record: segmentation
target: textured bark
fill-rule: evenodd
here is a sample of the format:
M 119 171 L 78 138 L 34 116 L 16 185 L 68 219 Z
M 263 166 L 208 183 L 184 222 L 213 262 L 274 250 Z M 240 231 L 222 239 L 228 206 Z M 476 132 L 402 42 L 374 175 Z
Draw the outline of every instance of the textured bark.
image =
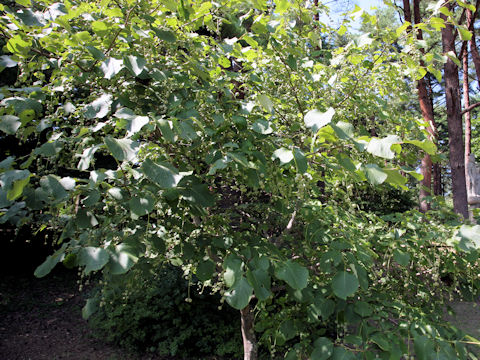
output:
M 422 115 L 424 120 L 427 124 L 428 137 L 431 142 L 435 140 L 435 130 L 433 107 L 427 89 L 425 78 L 423 78 L 417 81 L 417 89 L 419 102 Z M 425 212 L 430 209 L 430 205 L 426 198 L 431 195 L 432 173 L 432 161 L 429 154 L 425 153 L 421 163 L 421 172 L 423 176 L 419 196 L 419 207 L 421 212 Z M 414 16 L 415 25 L 421 23 L 420 6 L 420 0 L 413 0 Z M 423 34 L 421 29 L 417 29 L 417 34 L 416 36 L 418 40 L 423 40 Z M 422 60 L 420 65 L 424 65 Z M 424 53 L 424 49 L 420 50 Z
M 244 354 L 244 360 L 257 360 L 257 344 L 255 335 L 254 330 L 254 315 L 249 304 L 244 309 L 240 310 L 241 314 L 241 329 L 243 342 Z
M 469 42 L 470 44 L 470 49 L 477 76 L 477 80 L 480 81 L 480 55 L 477 48 L 475 37 L 475 32 L 473 24 L 479 7 L 480 7 L 480 0 L 477 0 L 476 5 L 477 11 L 476 9 L 475 14 L 472 14 L 471 10 L 467 10 L 467 20 L 468 28 L 471 29 L 472 35 L 472 36 Z
M 459 86 L 458 66 L 449 58 L 444 66 L 445 90 L 449 139 L 450 161 L 452 180 L 453 203 L 455 212 L 462 215 L 464 218 L 468 218 L 467 192 L 466 192 L 465 169 L 464 152 L 463 135 Z M 455 44 L 453 26 L 446 21 L 446 17 L 442 13 L 441 17 L 445 20 L 446 27 L 442 29 L 442 45 L 444 54 L 450 51 L 455 52 Z M 448 3 L 447 8 L 452 11 L 452 4 Z

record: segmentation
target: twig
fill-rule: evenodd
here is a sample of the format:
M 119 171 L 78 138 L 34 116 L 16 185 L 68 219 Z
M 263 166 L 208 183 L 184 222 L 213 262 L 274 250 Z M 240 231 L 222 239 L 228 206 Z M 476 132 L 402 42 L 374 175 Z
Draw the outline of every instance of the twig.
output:
M 469 106 L 463 110 L 462 109 L 461 115 L 463 115 L 468 112 L 477 107 L 480 106 L 480 102 L 478 102 Z

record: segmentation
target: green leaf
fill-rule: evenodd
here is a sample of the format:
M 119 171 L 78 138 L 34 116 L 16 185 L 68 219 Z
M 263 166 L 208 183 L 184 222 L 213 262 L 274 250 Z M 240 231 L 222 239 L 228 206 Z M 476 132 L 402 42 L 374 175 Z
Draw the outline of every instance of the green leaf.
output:
M 289 260 L 279 264 L 275 271 L 275 276 L 279 279 L 284 281 L 291 287 L 296 290 L 300 290 L 306 287 L 308 282 L 309 274 L 307 269 L 296 262 Z
M 214 196 L 210 192 L 208 186 L 205 184 L 196 184 L 191 186 L 191 188 L 182 191 L 183 197 L 188 201 L 194 204 L 198 205 L 202 207 L 213 207 L 215 204 L 215 200 Z
M 109 58 L 102 62 L 100 69 L 103 73 L 105 78 L 107 79 L 111 79 L 119 73 L 124 67 L 123 60 L 119 59 L 111 58 Z
M 408 265 L 410 261 L 410 255 L 396 248 L 393 254 L 394 260 L 400 265 L 404 266 L 408 266 Z
M 317 132 L 321 128 L 330 123 L 336 111 L 332 108 L 329 108 L 326 112 L 322 112 L 316 109 L 308 111 L 306 115 L 305 114 L 304 121 L 307 128 L 311 128 L 313 132 Z
M 259 94 L 257 97 L 257 99 L 259 103 L 265 111 L 270 112 L 268 113 L 273 113 L 274 109 L 274 107 L 273 103 L 268 96 L 267 96 L 263 94 Z
M 150 195 L 146 194 L 143 194 L 139 196 L 138 195 L 133 197 L 130 199 L 129 204 L 130 211 L 138 217 L 143 216 L 148 214 L 153 210 L 155 205 L 155 201 Z
M 82 309 L 82 318 L 87 321 L 89 317 L 98 311 L 99 307 L 99 302 L 100 302 L 98 298 L 89 298 L 86 303 L 84 307 Z
M 224 278 L 226 286 L 231 287 L 241 278 L 243 273 L 242 266 L 243 262 L 240 258 L 234 255 L 230 255 L 224 260 L 223 267 L 225 270 L 224 274 Z
M 325 360 L 329 358 L 333 353 L 334 346 L 330 339 L 329 339 L 325 337 L 319 337 L 314 343 L 314 349 L 310 357 L 311 360 Z
M 40 183 L 41 187 L 45 190 L 48 195 L 54 197 L 55 200 L 59 201 L 64 199 L 69 196 L 68 195 L 68 194 L 64 187 L 60 182 L 58 177 L 51 175 L 47 175 L 49 176 L 43 177 L 40 179 Z
M 339 138 L 343 140 L 347 140 L 351 139 L 354 135 L 354 128 L 352 124 L 340 121 L 336 124 L 330 124 L 330 125 L 333 129 Z
M 204 282 L 211 279 L 215 270 L 215 264 L 212 260 L 208 259 L 209 260 L 203 261 L 197 266 L 196 275 L 200 281 Z
M 293 151 L 293 153 L 297 170 L 300 174 L 302 174 L 306 173 L 308 169 L 308 165 L 307 160 L 304 153 L 300 150 L 300 149 L 296 148 Z
M 10 115 L 3 115 L 5 116 L 0 116 L 0 130 L 4 132 L 9 135 L 15 135 L 18 129 L 20 128 L 21 124 L 20 118 L 16 116 Z
M 363 170 L 368 181 L 373 185 L 377 185 L 381 184 L 387 179 L 388 175 L 384 172 L 382 170 L 378 165 L 374 164 L 368 164 L 363 167 Z
M 171 43 L 176 42 L 176 37 L 174 33 L 170 31 L 163 30 L 156 28 L 152 28 L 155 33 L 160 39 Z
M 87 276 L 91 272 L 101 270 L 105 266 L 109 259 L 109 255 L 107 251 L 103 248 L 91 247 L 86 247 L 79 250 L 77 257 L 79 266 L 85 266 L 84 272 Z
M 229 305 L 238 310 L 245 308 L 248 304 L 253 293 L 253 288 L 248 282 L 245 277 L 242 276 L 234 285 L 234 286 L 225 293 L 226 300 Z
M 85 48 L 90 52 L 94 59 L 98 60 L 102 60 L 105 59 L 105 56 L 103 52 L 95 47 L 90 45 Z
M 130 56 L 125 57 L 123 62 L 125 66 L 133 75 L 138 76 L 145 70 L 146 61 L 144 58 L 136 56 L 128 55 Z
M 127 122 L 127 133 L 126 137 L 131 137 L 142 129 L 145 125 L 149 123 L 149 119 L 148 116 L 141 116 L 135 115 L 133 111 L 127 108 L 121 108 L 115 112 L 115 117 L 122 119 L 125 119 Z
M 393 144 L 401 142 L 400 138 L 395 135 L 390 135 L 382 139 L 372 138 L 369 143 L 366 150 L 373 155 L 388 159 L 393 159 L 395 154 L 391 149 L 391 147 Z
M 108 94 L 105 94 L 100 97 L 85 107 L 85 114 L 84 114 L 86 119 L 101 118 L 105 117 L 109 113 L 110 109 L 110 105 L 112 104 L 112 96 Z
M 334 360 L 354 360 L 356 359 L 355 355 L 351 352 L 342 347 L 335 347 L 331 359 Z
M 256 298 L 260 301 L 264 301 L 268 299 L 272 294 L 270 290 L 271 281 L 268 272 L 263 269 L 259 268 L 254 270 L 248 270 L 246 275 L 249 282 L 253 287 Z
M 373 311 L 372 307 L 367 303 L 363 301 L 355 301 L 354 306 L 354 311 L 358 314 L 363 317 L 369 317 L 372 315 Z
M 63 148 L 63 144 L 59 141 L 52 141 L 54 142 L 49 142 L 42 144 L 39 148 L 35 149 L 34 154 L 39 155 L 43 155 L 47 157 L 50 157 L 55 156 L 59 153 L 60 153 Z
M 335 295 L 340 298 L 346 300 L 348 296 L 352 295 L 357 291 L 359 287 L 359 283 L 357 277 L 349 272 L 341 271 L 336 274 L 332 280 L 332 288 Z
M 12 201 L 16 200 L 17 198 L 21 196 L 25 187 L 30 181 L 31 175 L 28 176 L 28 177 L 14 181 L 12 189 L 7 192 L 7 200 Z
M 418 147 L 423 150 L 430 155 L 433 155 L 437 153 L 437 148 L 436 146 L 432 141 L 428 140 L 422 140 L 424 141 L 418 140 L 407 140 L 403 142 L 406 143 L 412 144 Z
M 16 61 L 12 60 L 10 56 L 6 55 L 1 55 L 0 58 L 0 68 L 9 68 L 17 66 L 18 63 Z
M 179 174 L 177 169 L 176 169 L 171 165 L 167 163 L 163 162 L 159 163 L 154 163 L 151 159 L 146 159 L 143 163 L 141 169 L 144 174 L 147 178 L 155 183 L 164 189 L 172 188 L 176 187 L 179 182 L 183 176 Z
M 466 41 L 470 40 L 472 38 L 472 34 L 468 29 L 467 27 L 463 25 L 458 25 L 457 28 L 459 32 L 461 40 Z
M 35 269 L 34 276 L 40 278 L 41 278 L 45 276 L 50 273 L 53 268 L 60 262 L 63 261 L 65 255 L 64 254 L 64 247 L 62 247 L 62 248 L 58 250 L 52 255 L 48 256 L 46 260 L 40 265 Z
M 119 161 L 129 161 L 133 162 L 136 161 L 139 148 L 139 143 L 126 138 L 124 139 L 117 139 L 108 136 L 103 139 L 107 147 L 115 159 Z
M 110 270 L 113 275 L 120 275 L 125 273 L 129 271 L 130 269 L 138 260 L 137 251 L 130 246 L 124 243 L 123 243 L 116 246 L 114 250 L 110 252 L 110 259 L 109 264 Z
M 425 336 L 421 335 L 422 336 L 415 336 L 414 339 L 414 347 L 416 358 L 416 359 L 421 360 L 430 360 L 431 356 L 431 355 L 435 353 L 435 347 L 433 341 Z
M 258 133 L 265 135 L 271 134 L 273 131 L 272 127 L 271 129 L 271 124 L 269 121 L 261 119 L 257 119 L 252 125 L 252 130 Z
M 98 221 L 94 214 L 90 211 L 88 211 L 85 209 L 80 209 L 77 214 L 76 216 L 75 223 L 79 229 L 90 229 L 98 225 Z
M 88 169 L 90 165 L 91 160 L 92 160 L 95 153 L 98 149 L 101 146 L 97 145 L 95 146 L 89 147 L 83 150 L 83 152 L 80 158 L 80 160 L 77 166 L 78 169 L 83 171 Z
M 458 247 L 462 250 L 466 252 L 476 251 L 480 249 L 480 225 L 476 225 L 472 226 L 468 225 L 462 225 L 457 233 L 455 237 L 458 241 Z
M 279 159 L 281 165 L 288 163 L 294 158 L 294 155 L 292 151 L 284 148 L 278 148 L 272 155 L 272 160 Z

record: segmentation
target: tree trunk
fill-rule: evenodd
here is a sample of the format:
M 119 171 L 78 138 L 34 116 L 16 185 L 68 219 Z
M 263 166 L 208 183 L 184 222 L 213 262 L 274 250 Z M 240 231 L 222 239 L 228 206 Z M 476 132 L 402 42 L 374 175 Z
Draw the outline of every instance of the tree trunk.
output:
M 452 180 L 453 203 L 455 212 L 462 215 L 464 218 L 468 218 L 467 192 L 466 192 L 465 169 L 464 152 L 463 135 L 459 86 L 458 67 L 449 57 L 444 66 L 445 90 L 447 112 L 448 132 L 449 136 L 450 164 Z M 446 27 L 442 29 L 442 45 L 444 53 L 455 52 L 455 41 L 454 37 L 453 26 L 446 21 L 446 16 L 442 14 L 441 16 L 445 21 Z M 452 3 L 446 5 L 449 10 L 452 10 Z
M 468 28 L 471 28 L 472 37 L 469 41 L 470 45 L 470 49 L 477 76 L 477 80 L 480 81 L 480 56 L 476 45 L 475 34 L 475 30 L 473 24 L 474 23 L 477 12 L 480 5 L 480 1 L 477 0 L 476 5 L 477 9 L 473 15 L 471 11 L 472 10 L 467 9 L 467 24 Z
M 468 50 L 463 55 L 462 63 L 463 67 L 463 106 L 466 110 L 470 105 L 469 89 L 468 72 Z M 469 157 L 471 150 L 471 115 L 469 110 L 465 114 L 465 168 L 468 169 Z M 470 189 L 471 179 L 468 171 L 466 171 L 466 185 L 467 189 Z M 467 200 L 468 198 L 468 190 L 467 192 Z
M 249 304 L 244 309 L 240 310 L 241 316 L 241 329 L 243 342 L 244 354 L 244 360 L 257 360 L 257 346 L 256 339 L 254 331 L 254 315 Z
M 427 86 L 425 78 L 417 80 L 417 86 L 418 96 L 421 112 L 424 120 L 427 124 L 428 139 L 434 142 L 435 134 L 434 115 L 431 101 L 427 91 Z M 425 153 L 421 163 L 421 172 L 423 176 L 421 183 L 419 198 L 419 207 L 421 212 L 425 212 L 430 209 L 430 205 L 426 198 L 431 195 L 432 173 L 432 161 L 429 154 Z M 421 23 L 420 6 L 419 7 L 420 0 L 413 0 L 414 16 L 415 25 Z M 423 34 L 421 29 L 417 29 L 417 34 L 416 36 L 418 40 L 423 40 Z M 419 65 L 424 66 L 423 60 Z M 423 54 L 425 49 L 420 49 Z

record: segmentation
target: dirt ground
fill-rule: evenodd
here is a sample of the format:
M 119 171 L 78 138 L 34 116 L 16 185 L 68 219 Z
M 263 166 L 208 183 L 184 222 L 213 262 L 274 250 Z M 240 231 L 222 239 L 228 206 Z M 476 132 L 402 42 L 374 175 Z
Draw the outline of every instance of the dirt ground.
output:
M 81 309 L 85 302 L 85 294 L 79 292 L 76 283 L 77 276 L 76 272 L 63 272 L 56 272 L 42 279 L 37 279 L 27 276 L 23 277 L 3 276 L 0 281 L 0 359 L 5 360 L 56 360 L 60 359 L 77 360 L 93 360 L 154 359 L 151 357 L 128 354 L 121 350 L 93 338 L 85 320 L 81 316 Z
M 93 338 L 91 331 L 81 316 L 81 309 L 85 302 L 86 294 L 78 291 L 76 272 L 67 272 L 63 270 L 57 271 L 42 279 L 37 279 L 27 276 L 1 276 L 0 281 L 0 360 L 57 360 L 61 359 L 76 360 L 161 360 L 161 358 L 144 355 L 132 354 Z M 445 317 L 456 326 L 478 339 L 480 338 L 480 304 L 469 302 L 455 302 L 450 304 L 457 314 Z M 469 346 L 473 352 L 480 356 L 480 346 Z

